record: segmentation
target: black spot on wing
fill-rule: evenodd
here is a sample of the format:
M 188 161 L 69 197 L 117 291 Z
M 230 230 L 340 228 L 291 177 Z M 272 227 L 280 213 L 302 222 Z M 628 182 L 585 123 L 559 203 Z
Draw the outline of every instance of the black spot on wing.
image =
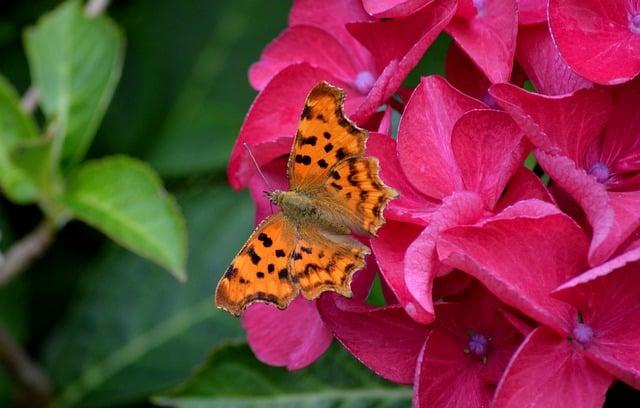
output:
M 331 135 L 332 137 L 331 133 L 330 133 L 326 131 L 323 134 L 324 138 L 328 140 L 331 139 Z
M 316 136 L 312 136 L 306 137 L 303 136 L 299 138 L 299 144 L 302 146 L 306 145 L 315 146 L 317 142 L 317 138 Z
M 273 243 L 272 239 L 265 233 L 260 233 L 258 237 L 258 240 L 262 242 L 264 247 L 271 247 Z
M 284 257 L 286 256 L 285 251 L 281 249 L 277 249 L 275 252 L 276 256 L 277 257 L 279 258 Z
M 310 106 L 305 104 L 301 117 L 304 119 L 311 119 L 312 117 L 311 112 L 311 108 Z
M 286 279 L 288 276 L 288 272 L 287 268 L 282 268 L 278 273 L 278 277 L 281 279 Z
M 321 168 L 326 169 L 328 167 L 328 163 L 323 159 L 320 159 L 318 162 L 318 164 Z
M 345 158 L 347 156 L 347 152 L 343 149 L 345 148 L 339 148 L 336 152 L 336 156 L 337 160 L 341 160 Z
M 250 256 L 251 260 L 254 265 L 258 265 L 260 263 L 261 259 L 261 258 L 255 251 L 252 245 L 247 250 L 247 254 Z

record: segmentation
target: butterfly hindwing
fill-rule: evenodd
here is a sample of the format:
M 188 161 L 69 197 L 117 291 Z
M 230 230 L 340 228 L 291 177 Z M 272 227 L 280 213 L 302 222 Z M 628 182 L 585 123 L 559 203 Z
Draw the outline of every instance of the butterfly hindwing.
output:
M 288 172 L 290 189 L 310 189 L 315 186 L 320 185 L 333 166 L 348 156 L 361 155 L 364 151 L 367 133 L 347 119 L 342 108 L 344 97 L 343 91 L 322 81 L 312 89 L 306 101 L 288 163 Z
M 383 211 L 388 202 L 399 194 L 396 191 L 384 185 L 379 176 L 379 167 L 378 160 L 373 157 L 350 157 L 340 162 L 332 169 L 325 182 L 325 187 L 331 197 L 327 200 L 334 212 L 342 215 L 348 225 L 352 229 L 372 235 L 384 224 Z
M 296 243 L 295 229 L 282 213 L 278 213 L 267 218 L 258 226 L 249 239 L 234 259 L 224 275 L 221 279 L 216 290 L 216 305 L 237 316 L 250 304 L 256 301 L 260 301 L 274 304 L 280 308 L 285 308 L 297 294 L 298 290 L 291 280 L 290 271 L 290 259 Z
M 365 256 L 371 252 L 368 248 L 349 236 L 331 235 L 307 226 L 299 229 L 299 239 L 292 257 L 292 277 L 299 287 L 302 294 L 308 299 L 315 299 L 324 291 L 334 291 L 346 297 L 351 297 L 350 285 L 354 273 L 362 268 L 365 264 Z

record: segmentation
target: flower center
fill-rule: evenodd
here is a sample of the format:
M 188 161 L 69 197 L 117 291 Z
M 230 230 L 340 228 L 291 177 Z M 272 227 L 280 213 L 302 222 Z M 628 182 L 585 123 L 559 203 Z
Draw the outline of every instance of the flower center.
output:
M 478 17 L 484 16 L 486 11 L 487 1 L 485 0 L 472 0 L 472 3 L 476 10 L 477 14 Z
M 637 34 L 640 34 L 640 14 L 637 14 L 637 15 L 629 17 L 629 21 L 628 25 L 630 30 L 631 31 Z
M 572 338 L 579 343 L 584 346 L 591 342 L 593 335 L 593 330 L 587 325 L 583 323 L 577 323 L 572 332 Z
M 465 352 L 473 355 L 483 360 L 483 362 L 486 361 L 486 358 L 489 352 L 489 343 L 490 339 L 483 335 L 478 333 L 469 333 L 469 339 L 467 347 L 465 350 Z
M 607 181 L 610 177 L 610 173 L 607 165 L 601 162 L 598 162 L 589 169 L 588 174 L 593 175 L 599 183 L 603 183 Z
M 360 71 L 356 76 L 355 80 L 355 84 L 356 88 L 359 92 L 363 94 L 367 94 L 371 89 L 375 83 L 376 79 L 374 75 L 368 71 Z

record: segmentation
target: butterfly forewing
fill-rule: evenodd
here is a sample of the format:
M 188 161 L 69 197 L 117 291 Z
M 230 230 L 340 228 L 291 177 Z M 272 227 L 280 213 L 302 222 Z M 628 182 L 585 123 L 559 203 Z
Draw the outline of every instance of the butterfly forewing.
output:
M 285 308 L 297 294 L 297 287 L 292 283 L 290 273 L 290 259 L 296 244 L 296 235 L 295 228 L 281 212 L 267 218 L 258 226 L 249 239 L 234 259 L 219 283 L 216 292 L 216 305 L 235 315 L 240 315 L 246 306 L 256 301 L 271 303 L 281 308 Z
M 343 91 L 326 83 L 322 82 L 314 87 L 307 98 L 289 159 L 288 166 L 289 185 L 291 190 L 311 190 L 315 187 L 320 185 L 335 164 L 349 156 L 362 155 L 364 151 L 367 134 L 345 117 L 342 107 L 344 96 Z

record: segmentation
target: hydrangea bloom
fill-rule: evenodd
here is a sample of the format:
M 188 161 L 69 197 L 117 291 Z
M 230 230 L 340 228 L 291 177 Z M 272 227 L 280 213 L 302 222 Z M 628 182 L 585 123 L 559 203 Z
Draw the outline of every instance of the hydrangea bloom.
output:
M 266 305 L 252 305 L 242 318 L 251 347 L 261 361 L 298 370 L 320 357 L 334 338 L 376 374 L 391 381 L 413 385 L 414 407 L 468 406 L 477 407 L 563 406 L 590 407 L 602 405 L 614 379 L 640 389 L 640 164 L 640 79 L 633 79 L 640 71 L 640 7 L 637 1 L 561 0 L 366 0 L 330 1 L 296 0 L 286 29 L 267 47 L 249 73 L 250 83 L 260 91 L 246 118 L 229 162 L 228 177 L 234 188 L 248 187 L 257 205 L 256 222 L 273 212 L 262 191 L 269 188 L 286 188 L 285 164 L 305 96 L 318 81 L 325 80 L 347 90 L 346 113 L 371 132 L 366 153 L 379 159 L 381 178 L 402 194 L 385 208 L 386 224 L 369 243 L 373 251 L 366 269 L 355 275 L 352 300 L 328 292 L 313 302 L 297 298 L 285 312 Z M 401 85 L 437 36 L 445 32 L 453 38 L 446 58 L 446 77 L 424 76 L 414 90 Z M 386 304 L 378 307 L 367 304 L 367 296 L 378 271 Z M 266 187 L 241 147 L 249 143 L 270 185 Z M 536 159 L 534 172 L 522 166 L 526 156 Z M 523 89 L 528 80 L 536 92 Z

